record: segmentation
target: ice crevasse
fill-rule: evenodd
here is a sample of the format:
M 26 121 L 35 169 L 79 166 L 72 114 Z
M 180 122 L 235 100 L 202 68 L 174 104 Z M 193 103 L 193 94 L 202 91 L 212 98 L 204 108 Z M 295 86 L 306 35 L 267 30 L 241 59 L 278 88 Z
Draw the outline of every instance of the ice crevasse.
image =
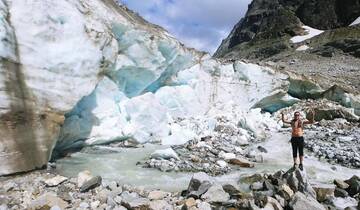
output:
M 34 0 L 0 0 L 0 131 L 2 136 L 0 140 L 0 175 L 30 170 L 42 167 L 47 163 L 51 155 L 93 144 L 102 144 L 129 139 L 142 143 L 147 142 L 159 142 L 165 144 L 178 144 L 212 131 L 216 122 L 216 117 L 224 115 L 237 122 L 244 128 L 243 137 L 250 135 L 262 137 L 264 128 L 276 128 L 277 124 L 271 119 L 269 114 L 260 113 L 258 102 L 264 99 L 271 101 L 297 100 L 286 94 L 289 83 L 287 76 L 271 69 L 237 61 L 225 64 L 213 59 L 207 54 L 185 47 L 163 29 L 147 22 L 137 15 L 112 0 L 76 0 L 72 1 Z M 198 126 L 192 126 L 179 122 L 179 119 L 203 122 Z M 279 90 L 285 90 L 284 94 L 278 94 Z M 202 129 L 195 128 L 205 125 Z

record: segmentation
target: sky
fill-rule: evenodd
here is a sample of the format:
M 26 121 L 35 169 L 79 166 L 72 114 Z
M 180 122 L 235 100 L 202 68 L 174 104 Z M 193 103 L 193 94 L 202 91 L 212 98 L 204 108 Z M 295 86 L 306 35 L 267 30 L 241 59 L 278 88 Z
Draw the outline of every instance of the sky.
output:
M 248 5 L 252 0 L 166 0 L 118 0 L 130 9 L 138 13 L 144 18 L 150 22 L 161 26 L 187 46 L 213 54 L 221 43 L 222 39 L 226 38 L 234 26 L 246 13 Z

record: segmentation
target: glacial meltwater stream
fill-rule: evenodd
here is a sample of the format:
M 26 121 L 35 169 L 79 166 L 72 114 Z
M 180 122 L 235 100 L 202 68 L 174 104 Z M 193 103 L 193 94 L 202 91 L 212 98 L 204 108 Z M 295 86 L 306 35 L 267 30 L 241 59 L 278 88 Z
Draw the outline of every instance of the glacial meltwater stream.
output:
M 193 173 L 188 173 L 162 172 L 156 169 L 143 168 L 135 164 L 146 159 L 155 150 L 169 147 L 167 146 L 146 144 L 144 148 L 115 148 L 103 147 L 103 152 L 91 153 L 84 153 L 82 152 L 76 153 L 71 156 L 57 161 L 57 171 L 65 176 L 76 177 L 79 172 L 87 169 L 96 175 L 100 175 L 105 179 L 112 180 L 116 180 L 123 184 L 128 184 L 136 186 L 142 186 L 149 189 L 160 189 L 170 191 L 178 191 L 186 189 Z M 255 164 L 255 168 L 240 168 L 226 175 L 215 177 L 219 182 L 226 183 L 237 183 L 240 177 L 257 173 L 273 173 L 279 170 L 287 170 L 292 166 L 291 147 L 289 143 L 289 135 L 281 133 L 274 133 L 268 141 L 261 143 L 261 146 L 267 149 L 268 153 L 262 153 L 265 162 Z M 348 168 L 323 162 L 310 155 L 307 155 L 305 150 L 305 169 L 312 182 L 316 182 L 327 183 L 336 178 L 343 179 L 347 179 L 354 175 L 360 176 L 360 170 Z

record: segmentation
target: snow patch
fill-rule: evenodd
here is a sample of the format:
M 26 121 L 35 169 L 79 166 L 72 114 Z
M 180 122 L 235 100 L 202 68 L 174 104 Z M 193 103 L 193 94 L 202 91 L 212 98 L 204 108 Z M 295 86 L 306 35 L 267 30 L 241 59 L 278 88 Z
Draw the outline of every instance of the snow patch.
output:
M 360 24 L 360 17 L 358 17 L 355 21 L 354 19 L 354 23 L 353 21 L 349 26 L 353 26 L 359 24 Z
M 314 37 L 324 32 L 323 30 L 319 30 L 308 26 L 302 26 L 303 29 L 305 29 L 306 35 L 295 36 L 290 39 L 291 42 L 293 43 L 297 43 L 302 42 L 306 40 Z
M 303 45 L 299 46 L 296 50 L 297 51 L 305 51 L 310 48 L 308 45 Z

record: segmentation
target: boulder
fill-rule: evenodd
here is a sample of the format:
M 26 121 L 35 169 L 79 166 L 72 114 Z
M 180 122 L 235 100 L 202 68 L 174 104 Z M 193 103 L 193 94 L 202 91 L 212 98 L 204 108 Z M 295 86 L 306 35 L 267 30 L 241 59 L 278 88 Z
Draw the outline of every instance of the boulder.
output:
M 192 197 L 196 199 L 200 198 L 212 185 L 210 182 L 206 181 L 204 181 L 199 187 L 196 191 L 193 191 L 189 192 L 188 196 L 186 197 Z
M 96 176 L 87 181 L 83 183 L 83 184 L 80 188 L 80 192 L 85 192 L 89 190 L 97 187 L 101 185 L 102 180 L 101 176 Z
M 290 202 L 289 205 L 293 210 L 325 210 L 325 207 L 323 206 L 311 196 L 307 196 L 304 194 L 300 192 L 296 192 Z
M 195 173 L 192 177 L 189 184 L 187 192 L 197 191 L 198 190 L 201 184 L 205 182 L 212 183 L 212 181 L 211 177 L 207 175 L 207 174 L 203 172 L 198 172 L 200 173 Z
M 261 182 L 255 182 L 250 185 L 250 189 L 254 191 L 259 191 L 263 190 L 263 183 Z
M 340 197 L 344 198 L 348 196 L 348 192 L 345 190 L 338 187 L 336 187 L 334 191 L 334 196 L 336 197 Z
M 192 207 L 196 206 L 196 200 L 193 198 L 189 198 L 187 199 L 186 199 L 184 204 L 187 209 L 191 208 Z
M 227 201 L 230 199 L 230 195 L 223 190 L 222 186 L 218 184 L 215 184 L 209 188 L 206 193 L 201 196 L 202 199 L 210 203 L 222 203 Z
M 294 192 L 299 191 L 306 194 L 306 195 L 310 195 L 314 198 L 316 198 L 316 194 L 314 190 L 310 184 L 309 183 L 306 173 L 306 170 L 302 171 L 299 169 L 295 169 L 291 168 L 281 177 L 286 180 L 288 185 L 289 185 Z
M 55 206 L 57 206 L 61 208 L 61 209 L 65 209 L 68 205 L 65 201 L 56 196 L 56 194 L 50 193 L 45 193 L 31 202 L 27 209 L 31 210 L 44 209 L 49 209 Z
M 80 188 L 84 183 L 94 177 L 92 176 L 90 171 L 86 170 L 78 173 L 77 182 L 77 186 Z
M 283 210 L 283 208 L 279 202 L 274 198 L 269 196 L 268 197 L 267 195 L 266 200 L 267 203 L 272 205 L 272 207 L 276 210 Z
M 254 182 L 261 181 L 265 180 L 264 179 L 264 177 L 260 174 L 253 174 L 253 175 L 242 177 L 240 178 L 239 182 L 242 183 L 246 183 L 250 184 Z
M 312 186 L 316 193 L 316 198 L 319 202 L 323 202 L 327 200 L 329 198 L 334 196 L 335 186 L 336 185 L 324 184 L 313 184 Z
M 229 184 L 226 184 L 222 186 L 225 192 L 226 192 L 232 196 L 235 195 L 239 195 L 240 191 L 238 188 L 233 185 Z
M 205 202 L 200 202 L 197 206 L 198 209 L 201 210 L 212 210 L 211 205 L 209 203 Z
M 355 175 L 353 176 L 349 179 L 345 181 L 345 182 L 350 186 L 346 189 L 350 196 L 354 196 L 355 194 L 360 193 L 360 178 L 357 176 Z
M 286 200 L 290 200 L 294 194 L 293 190 L 286 184 L 282 184 L 279 188 L 279 194 Z
M 151 200 L 160 200 L 166 197 L 169 194 L 166 192 L 161 191 L 157 190 L 154 190 L 156 191 L 152 191 L 148 194 L 148 198 Z
M 150 202 L 149 203 L 149 210 L 172 210 L 174 209 L 167 201 L 163 200 L 155 200 Z
M 136 210 L 149 209 L 150 201 L 149 199 L 140 197 L 135 193 L 134 193 L 125 192 L 121 194 L 121 205 L 122 205 L 128 209 Z
M 334 183 L 338 188 L 343 189 L 347 189 L 349 186 L 349 184 L 348 184 L 342 180 L 338 179 L 336 179 L 335 178 Z
M 251 162 L 243 158 L 241 158 L 237 157 L 239 158 L 234 158 L 229 160 L 229 162 L 230 164 L 237 165 L 241 167 L 251 168 L 254 167 L 254 163 Z
M 47 186 L 51 187 L 56 186 L 62 183 L 68 179 L 67 177 L 63 177 L 63 176 L 58 175 L 54 177 L 46 180 L 44 181 Z

